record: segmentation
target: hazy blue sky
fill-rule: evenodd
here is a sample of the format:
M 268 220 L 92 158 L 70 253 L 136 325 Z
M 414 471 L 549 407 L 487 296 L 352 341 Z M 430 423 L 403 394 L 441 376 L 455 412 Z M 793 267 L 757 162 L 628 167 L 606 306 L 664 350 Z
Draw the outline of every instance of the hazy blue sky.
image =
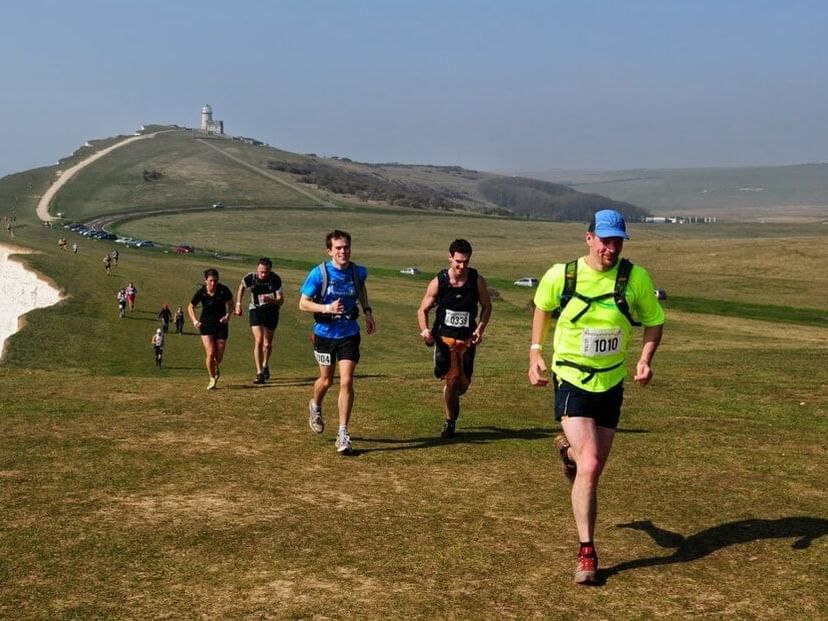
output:
M 450 164 L 495 171 L 535 171 L 557 169 L 760 165 L 828 161 L 828 3 L 823 0 L 549 1 L 373 0 L 217 1 L 207 0 L 4 0 L 0 6 L 0 54 L 2 67 L 0 175 L 53 163 L 89 139 L 130 133 L 144 123 L 173 123 L 197 127 L 201 105 L 209 103 L 229 134 L 251 136 L 287 150 L 346 156 L 362 161 Z

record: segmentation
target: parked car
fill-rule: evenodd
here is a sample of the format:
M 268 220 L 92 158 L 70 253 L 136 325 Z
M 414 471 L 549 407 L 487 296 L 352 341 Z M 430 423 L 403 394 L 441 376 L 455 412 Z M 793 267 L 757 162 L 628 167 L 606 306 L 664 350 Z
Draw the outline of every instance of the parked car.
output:
M 139 248 L 146 247 L 153 247 L 155 246 L 154 242 L 153 242 L 149 240 L 140 240 L 142 241 L 137 241 L 134 245 L 134 246 Z
M 217 209 L 224 208 L 225 206 L 223 202 L 217 202 L 213 204 L 212 207 Z
M 184 244 L 180 245 L 178 245 L 175 249 L 176 253 L 179 254 L 188 254 L 193 252 L 194 250 L 192 246 Z
M 420 273 L 419 269 L 415 267 L 407 267 L 405 268 L 400 270 L 401 275 L 402 274 L 411 275 L 416 275 Z
M 538 284 L 538 279 L 533 277 L 523 277 L 513 282 L 514 286 L 527 287 L 536 287 Z

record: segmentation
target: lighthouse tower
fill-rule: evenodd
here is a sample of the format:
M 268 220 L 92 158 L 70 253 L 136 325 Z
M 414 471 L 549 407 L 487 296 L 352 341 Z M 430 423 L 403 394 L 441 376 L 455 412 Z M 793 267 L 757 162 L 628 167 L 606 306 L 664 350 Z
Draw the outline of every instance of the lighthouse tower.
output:
M 208 104 L 203 107 L 201 113 L 201 130 L 206 132 L 212 124 L 212 107 Z
M 212 107 L 208 104 L 203 107 L 201 113 L 201 131 L 211 134 L 216 134 L 220 135 L 224 133 L 223 121 L 219 120 L 213 120 L 212 113 Z

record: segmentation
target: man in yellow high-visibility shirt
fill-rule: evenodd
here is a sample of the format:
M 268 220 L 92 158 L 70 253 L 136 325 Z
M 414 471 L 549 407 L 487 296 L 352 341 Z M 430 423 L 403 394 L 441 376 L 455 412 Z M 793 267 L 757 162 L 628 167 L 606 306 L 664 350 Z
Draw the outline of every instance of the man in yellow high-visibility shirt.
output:
M 598 561 L 593 538 L 596 520 L 598 480 L 609 455 L 620 416 L 626 367 L 625 362 L 631 339 L 633 325 L 644 325 L 643 342 L 634 377 L 639 385 L 646 386 L 652 378 L 651 362 L 662 337 L 664 313 L 655 295 L 651 278 L 644 269 L 621 258 L 623 243 L 628 237 L 623 216 L 613 209 L 595 212 L 585 237 L 588 254 L 571 263 L 553 265 L 542 278 L 536 293 L 529 358 L 529 382 L 538 387 L 548 383 L 547 368 L 542 352 L 554 315 L 557 319 L 553 339 L 552 375 L 555 391 L 555 418 L 561 422 L 564 434 L 555 437 L 555 446 L 560 451 L 565 474 L 572 485 L 571 499 L 580 545 L 575 581 L 578 585 L 598 583 Z

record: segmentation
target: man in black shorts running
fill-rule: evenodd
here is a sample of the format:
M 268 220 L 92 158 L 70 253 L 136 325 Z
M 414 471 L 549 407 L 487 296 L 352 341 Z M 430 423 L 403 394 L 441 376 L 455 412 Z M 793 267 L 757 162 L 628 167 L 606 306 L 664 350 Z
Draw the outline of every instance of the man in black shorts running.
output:
M 249 305 L 249 321 L 254 339 L 253 356 L 256 369 L 254 384 L 263 384 L 270 377 L 269 362 L 272 350 L 273 336 L 279 320 L 279 310 L 284 301 L 281 278 L 272 269 L 272 260 L 263 256 L 258 262 L 256 270 L 244 276 L 238 288 L 236 297 L 235 314 L 241 317 L 243 297 L 246 290 L 251 290 L 251 299 Z
M 434 347 L 435 376 L 444 380 L 443 394 L 444 398 L 445 422 L 440 437 L 447 438 L 454 436 L 456 423 L 460 408 L 459 397 L 466 392 L 470 384 L 476 348 L 481 341 L 492 312 L 492 306 L 485 279 L 474 269 L 468 266 L 473 249 L 466 239 L 458 239 L 451 243 L 449 250 L 449 266 L 430 281 L 417 313 L 418 321 L 425 344 Z M 436 316 L 432 329 L 428 325 L 428 316 L 430 309 L 436 307 Z M 476 317 L 480 306 L 480 318 Z
M 220 373 L 220 366 L 225 349 L 228 336 L 228 323 L 233 310 L 233 296 L 230 289 L 218 281 L 219 277 L 218 271 L 212 267 L 204 271 L 205 284 L 198 289 L 193 296 L 188 306 L 188 313 L 193 324 L 199 331 L 205 352 L 205 362 L 210 378 L 207 389 L 212 390 L 216 388 Z M 195 308 L 200 305 L 202 309 L 200 318 L 196 319 Z

